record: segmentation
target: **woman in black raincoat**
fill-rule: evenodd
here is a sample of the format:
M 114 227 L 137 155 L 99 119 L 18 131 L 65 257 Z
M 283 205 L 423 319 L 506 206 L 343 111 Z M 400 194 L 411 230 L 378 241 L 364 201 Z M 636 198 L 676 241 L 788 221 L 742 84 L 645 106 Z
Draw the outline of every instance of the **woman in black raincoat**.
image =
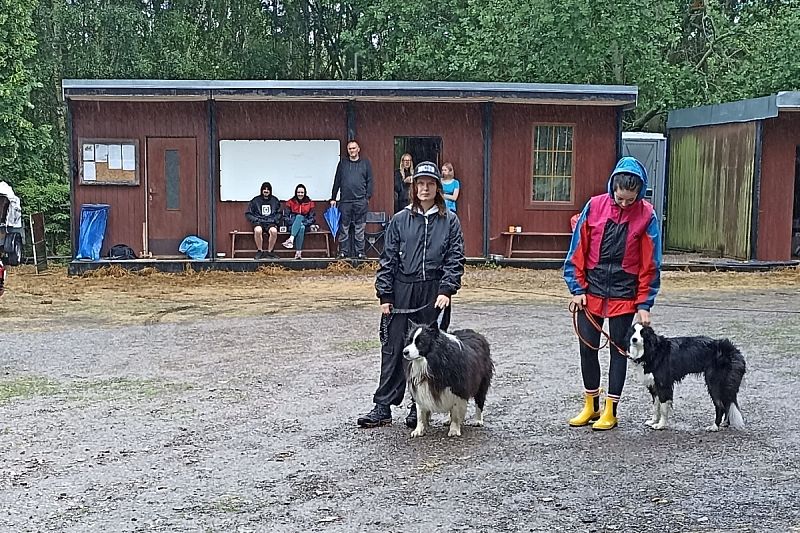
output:
M 424 161 L 416 166 L 411 187 L 411 204 L 395 215 L 387 228 L 384 249 L 381 256 L 375 284 L 382 311 L 381 336 L 381 372 L 378 387 L 373 398 L 374 408 L 356 421 L 360 427 L 374 427 L 390 424 L 392 420 L 391 405 L 400 405 L 405 394 L 406 382 L 406 366 L 402 355 L 409 319 L 419 323 L 430 323 L 440 318 L 440 329 L 446 330 L 450 322 L 451 298 L 460 288 L 465 262 L 463 236 L 458 216 L 445 207 L 440 172 L 436 164 Z M 416 427 L 416 407 L 413 403 L 406 421 L 408 427 Z

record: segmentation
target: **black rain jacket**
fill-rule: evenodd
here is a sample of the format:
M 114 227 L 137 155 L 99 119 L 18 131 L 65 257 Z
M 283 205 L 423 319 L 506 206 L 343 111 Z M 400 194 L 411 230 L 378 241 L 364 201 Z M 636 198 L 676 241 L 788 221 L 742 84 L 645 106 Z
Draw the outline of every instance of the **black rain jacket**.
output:
M 392 218 L 386 231 L 384 249 L 381 255 L 375 284 L 377 296 L 382 303 L 394 303 L 394 292 L 395 282 L 410 283 L 435 279 L 439 280 L 438 294 L 452 296 L 460 289 L 465 262 L 463 235 L 459 219 L 456 214 L 448 210 L 444 214 L 440 214 L 435 206 L 425 214 L 413 212 L 410 205 Z

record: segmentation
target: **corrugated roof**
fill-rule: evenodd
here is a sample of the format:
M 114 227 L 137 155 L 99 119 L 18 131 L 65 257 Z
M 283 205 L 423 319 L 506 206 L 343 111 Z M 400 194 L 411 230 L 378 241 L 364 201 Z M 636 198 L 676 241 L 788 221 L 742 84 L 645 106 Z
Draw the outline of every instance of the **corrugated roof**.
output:
M 770 96 L 704 106 L 674 110 L 668 113 L 667 129 L 686 128 L 711 125 L 760 120 L 777 117 L 780 111 L 800 111 L 800 92 L 793 92 L 785 91 Z
M 639 89 L 633 86 L 470 82 L 413 81 L 347 81 L 303 80 L 102 80 L 68 79 L 61 82 L 65 99 L 82 100 L 271 100 L 281 99 L 304 100 L 372 100 L 395 101 L 422 100 L 460 100 L 535 103 L 583 104 L 622 106 L 627 109 L 635 106 Z

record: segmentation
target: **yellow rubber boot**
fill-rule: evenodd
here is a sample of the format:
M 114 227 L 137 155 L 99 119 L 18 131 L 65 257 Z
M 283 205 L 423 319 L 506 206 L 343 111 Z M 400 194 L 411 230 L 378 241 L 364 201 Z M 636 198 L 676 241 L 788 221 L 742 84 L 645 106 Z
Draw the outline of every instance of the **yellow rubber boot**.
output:
M 600 431 L 610 430 L 614 428 L 618 425 L 617 410 L 618 400 L 606 398 L 605 407 L 600 418 L 592 425 L 592 429 Z
M 583 410 L 576 416 L 568 421 L 569 425 L 573 427 L 580 427 L 588 425 L 591 422 L 600 418 L 599 403 L 599 392 L 593 393 L 585 393 L 585 404 Z

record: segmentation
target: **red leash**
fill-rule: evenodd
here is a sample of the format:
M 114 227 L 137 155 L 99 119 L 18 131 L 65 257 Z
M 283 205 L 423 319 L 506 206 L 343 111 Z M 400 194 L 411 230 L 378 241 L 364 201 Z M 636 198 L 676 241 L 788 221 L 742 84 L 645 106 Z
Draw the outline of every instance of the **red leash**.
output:
M 601 349 L 609 345 L 609 344 L 618 350 L 619 354 L 627 358 L 631 358 L 627 351 L 614 342 L 610 335 L 604 331 L 602 327 L 594 318 L 591 313 L 584 311 L 584 314 L 592 326 L 605 337 L 605 341 L 601 346 L 597 347 L 592 346 L 580 333 L 578 325 L 578 314 L 580 310 L 575 302 L 570 302 L 569 309 L 573 317 L 573 324 L 574 330 L 580 341 L 590 349 L 599 351 Z

